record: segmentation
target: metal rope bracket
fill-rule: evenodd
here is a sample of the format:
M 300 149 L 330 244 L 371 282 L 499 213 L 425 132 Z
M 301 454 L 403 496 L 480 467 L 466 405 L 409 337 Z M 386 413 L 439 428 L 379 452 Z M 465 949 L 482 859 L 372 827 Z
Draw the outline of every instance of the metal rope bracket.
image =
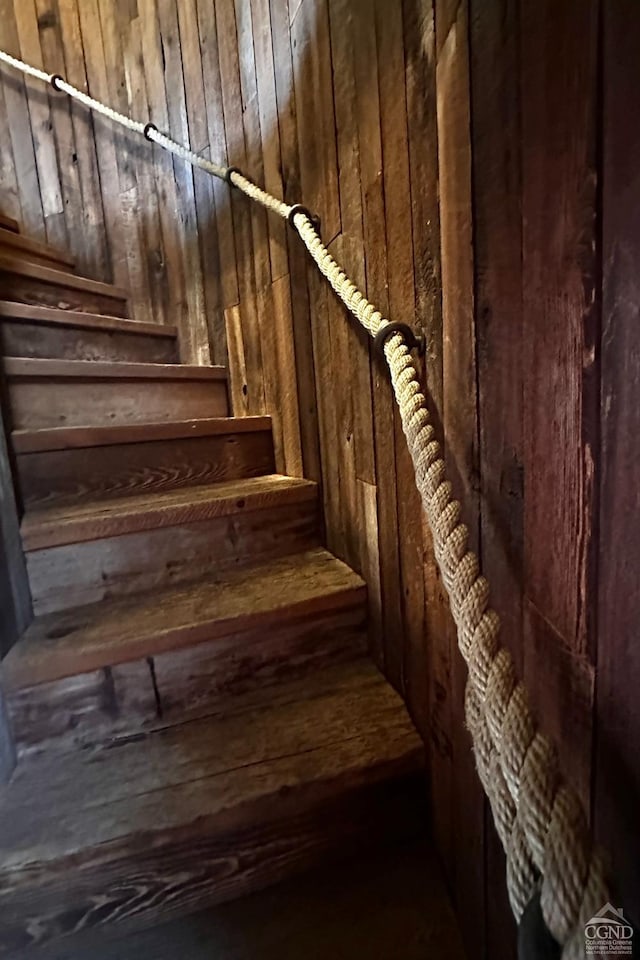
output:
M 311 213 L 311 212 L 305 205 L 298 203 L 292 206 L 288 214 L 287 219 L 290 226 L 294 229 L 296 229 L 294 219 L 297 214 L 302 214 L 309 220 L 319 239 L 321 239 L 321 220 L 319 215 Z
M 426 338 L 421 335 L 416 335 L 412 329 L 408 324 L 396 321 L 388 323 L 380 327 L 374 338 L 374 349 L 384 357 L 384 349 L 387 339 L 391 336 L 397 333 L 401 334 L 409 351 L 416 350 L 419 356 L 424 356 L 426 349 Z
M 229 186 L 237 189 L 236 185 L 231 178 L 231 176 L 234 172 L 240 176 L 244 176 L 241 170 L 236 166 L 230 166 L 225 169 L 224 176 L 224 180 Z

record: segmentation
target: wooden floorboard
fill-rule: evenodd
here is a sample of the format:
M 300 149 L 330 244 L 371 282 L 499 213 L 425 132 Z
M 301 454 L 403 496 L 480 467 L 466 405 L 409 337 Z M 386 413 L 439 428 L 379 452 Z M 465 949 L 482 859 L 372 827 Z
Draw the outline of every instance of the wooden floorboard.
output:
M 0 798 L 0 955 L 13 956 L 20 949 L 105 925 L 135 930 L 264 888 L 311 866 L 417 833 L 425 815 L 422 744 L 399 697 L 365 657 L 351 663 L 328 666 L 308 676 L 219 701 L 215 713 L 203 719 L 118 738 L 80 750 L 53 750 L 25 757 Z
M 175 960 L 176 956 L 188 960 L 371 960 L 423 960 L 431 956 L 443 960 L 464 960 L 459 936 L 438 863 L 428 843 L 395 846 L 347 863 L 318 869 L 270 889 L 130 936 L 107 940 L 104 932 L 87 932 L 60 946 L 15 954 L 15 960 L 130 960 Z

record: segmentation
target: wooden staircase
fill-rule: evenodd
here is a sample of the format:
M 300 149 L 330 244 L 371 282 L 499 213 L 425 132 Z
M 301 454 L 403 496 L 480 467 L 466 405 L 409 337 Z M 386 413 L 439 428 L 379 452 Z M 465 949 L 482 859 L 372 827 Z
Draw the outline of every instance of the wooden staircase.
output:
M 175 329 L 130 321 L 125 291 L 75 275 L 70 259 L 25 238 L 6 219 L 0 226 L 0 328 L 5 416 L 13 454 L 34 620 L 2 664 L 2 679 L 20 761 L 10 783 L 0 789 L 0 954 L 10 956 L 91 926 L 128 927 L 156 922 L 266 886 L 309 865 L 415 829 L 421 806 L 422 745 L 399 698 L 367 659 L 365 584 L 323 547 L 317 489 L 312 482 L 276 474 L 269 417 L 229 417 L 225 370 L 179 365 Z

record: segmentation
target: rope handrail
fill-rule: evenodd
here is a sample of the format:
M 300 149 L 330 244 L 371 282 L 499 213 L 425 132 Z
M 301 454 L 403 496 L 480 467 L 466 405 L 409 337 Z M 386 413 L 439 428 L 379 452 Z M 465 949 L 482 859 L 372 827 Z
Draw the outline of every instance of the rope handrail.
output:
M 284 203 L 255 184 L 234 167 L 219 166 L 160 132 L 154 124 L 136 121 L 99 102 L 55 74 L 50 75 L 0 50 L 0 60 L 29 76 L 42 81 L 208 173 L 222 179 L 295 227 L 315 264 L 353 316 L 381 346 L 387 362 L 424 509 L 433 537 L 434 550 L 457 629 L 458 647 L 469 669 L 465 697 L 465 719 L 471 735 L 479 777 L 490 803 L 494 821 L 506 854 L 507 885 L 512 912 L 519 923 L 534 904 L 548 932 L 562 949 L 562 960 L 576 960 L 584 955 L 584 925 L 609 898 L 601 856 L 591 843 L 585 812 L 576 793 L 562 777 L 555 749 L 537 728 L 523 683 L 518 681 L 512 656 L 498 641 L 499 617 L 489 606 L 489 584 L 480 571 L 478 558 L 468 547 L 468 530 L 460 520 L 461 509 L 446 475 L 441 447 L 435 436 L 417 366 L 410 353 L 416 342 L 399 323 L 383 334 L 390 323 L 349 278 L 320 239 L 317 220 L 303 207 Z

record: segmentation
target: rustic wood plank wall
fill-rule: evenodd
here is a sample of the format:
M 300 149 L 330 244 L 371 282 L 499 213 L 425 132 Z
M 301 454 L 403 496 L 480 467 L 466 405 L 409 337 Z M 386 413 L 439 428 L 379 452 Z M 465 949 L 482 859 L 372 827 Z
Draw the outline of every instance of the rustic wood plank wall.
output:
M 120 107 L 152 120 L 205 154 L 237 165 L 289 202 L 302 201 L 321 215 L 323 239 L 380 308 L 423 329 L 427 339 L 425 381 L 451 473 L 505 624 L 504 634 L 545 728 L 559 742 L 562 761 L 613 854 L 621 904 L 631 913 L 640 899 L 631 824 L 637 806 L 639 763 L 624 750 L 639 721 L 628 664 L 631 624 L 640 622 L 631 551 L 623 551 L 639 502 L 624 473 L 637 469 L 637 278 L 631 268 L 638 244 L 632 205 L 640 203 L 637 150 L 626 152 L 638 106 L 632 63 L 640 32 L 634 0 L 605 7 L 591 0 L 208 0 L 0 0 L 1 45 L 61 73 Z M 129 286 L 137 318 L 180 323 L 186 357 L 229 362 L 235 412 L 274 414 L 278 468 L 321 481 L 328 546 L 365 576 L 369 585 L 373 654 L 410 705 L 429 754 L 433 827 L 472 957 L 514 957 L 515 928 L 506 903 L 503 857 L 476 779 L 463 719 L 464 675 L 384 367 L 311 267 L 293 232 L 226 187 L 119 133 L 53 94 L 37 92 L 2 73 L 0 121 L 11 136 L 0 158 L 0 205 L 32 234 L 71 248 L 84 272 Z M 628 793 L 627 818 L 615 819 L 617 790 Z

